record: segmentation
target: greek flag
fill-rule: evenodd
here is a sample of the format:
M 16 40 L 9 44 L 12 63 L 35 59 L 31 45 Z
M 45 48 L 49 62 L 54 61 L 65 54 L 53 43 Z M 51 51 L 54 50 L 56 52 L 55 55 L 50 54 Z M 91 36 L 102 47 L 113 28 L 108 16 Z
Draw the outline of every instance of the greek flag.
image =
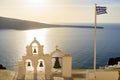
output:
M 107 7 L 100 6 L 96 6 L 97 15 L 103 14 L 107 14 L 107 10 L 106 12 L 107 8 Z

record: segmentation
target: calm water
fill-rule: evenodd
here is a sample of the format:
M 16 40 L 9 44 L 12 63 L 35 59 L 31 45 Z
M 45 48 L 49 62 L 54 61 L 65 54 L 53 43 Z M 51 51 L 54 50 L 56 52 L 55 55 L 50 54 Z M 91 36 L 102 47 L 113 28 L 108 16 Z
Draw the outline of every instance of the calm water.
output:
M 30 43 L 36 36 L 38 40 L 39 40 L 41 45 L 44 45 L 44 51 L 45 53 L 49 53 L 53 51 L 54 50 L 56 45 L 58 45 L 61 50 L 66 53 L 70 53 L 72 55 L 73 59 L 73 65 L 72 65 L 74 69 L 88 68 L 92 68 L 93 66 L 93 29 L 81 28 L 46 28 L 44 29 L 23 31 L 9 30 L 0 30 L 0 64 L 2 64 L 8 68 L 9 69 L 17 69 L 17 61 L 20 60 L 25 53 L 26 47 L 26 45 L 30 44 Z M 109 58 L 112 57 L 119 57 L 120 55 L 120 24 L 99 24 L 99 26 L 103 26 L 105 28 L 103 29 L 97 29 L 97 67 L 104 66 L 106 65 Z

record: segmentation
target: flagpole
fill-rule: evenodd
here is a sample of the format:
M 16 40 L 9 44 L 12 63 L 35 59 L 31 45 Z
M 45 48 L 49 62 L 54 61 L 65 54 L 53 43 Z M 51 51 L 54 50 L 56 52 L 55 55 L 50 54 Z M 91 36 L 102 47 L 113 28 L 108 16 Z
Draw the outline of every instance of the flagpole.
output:
M 95 19 L 94 24 L 94 71 L 96 71 L 96 31 L 97 19 L 97 15 L 96 8 L 97 4 L 95 2 L 95 15 L 94 19 L 95 17 L 94 21 Z

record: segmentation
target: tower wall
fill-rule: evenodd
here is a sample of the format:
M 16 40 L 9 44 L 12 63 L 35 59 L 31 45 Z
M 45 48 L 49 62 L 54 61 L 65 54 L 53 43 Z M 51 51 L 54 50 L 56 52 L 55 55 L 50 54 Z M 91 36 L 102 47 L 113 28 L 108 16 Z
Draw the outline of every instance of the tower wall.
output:
M 39 46 L 38 49 L 38 54 L 41 56 L 43 56 L 43 46 Z
M 52 67 L 52 63 L 51 58 L 48 54 L 45 58 L 45 67 L 46 79 L 49 80 L 51 78 L 52 74 L 52 69 L 51 71 Z
M 62 60 L 62 76 L 68 78 L 72 77 L 72 70 L 71 72 L 72 68 L 72 57 L 70 56 L 64 56 Z
M 27 46 L 26 49 L 26 55 L 28 56 L 32 56 L 32 47 L 31 46 Z

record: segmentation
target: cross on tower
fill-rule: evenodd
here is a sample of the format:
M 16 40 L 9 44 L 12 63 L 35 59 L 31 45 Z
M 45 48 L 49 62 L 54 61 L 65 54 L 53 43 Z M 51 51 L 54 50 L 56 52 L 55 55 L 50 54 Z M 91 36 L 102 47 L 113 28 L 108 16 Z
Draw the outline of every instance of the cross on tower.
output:
M 58 49 L 58 45 L 56 45 L 56 49 Z
M 34 40 L 36 40 L 36 37 L 34 37 Z

